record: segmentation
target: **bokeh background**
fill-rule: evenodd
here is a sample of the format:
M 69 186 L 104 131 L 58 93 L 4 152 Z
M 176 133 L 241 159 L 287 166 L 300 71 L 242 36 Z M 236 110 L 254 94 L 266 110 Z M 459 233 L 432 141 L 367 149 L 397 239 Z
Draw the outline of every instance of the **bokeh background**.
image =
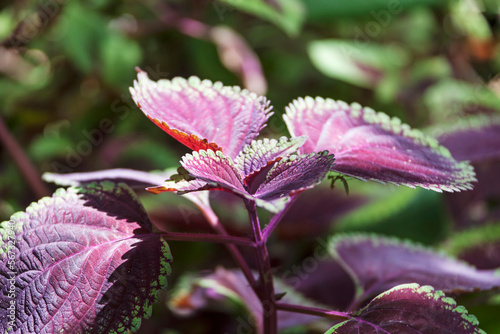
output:
M 285 106 L 296 97 L 319 96 L 359 103 L 387 113 L 438 138 L 450 148 L 457 159 L 469 159 L 475 148 L 497 143 L 496 150 L 485 159 L 473 160 L 480 181 L 473 192 L 445 195 L 423 190 L 413 190 L 348 179 L 350 191 L 349 197 L 339 182 L 332 191 L 328 182 L 299 201 L 280 227 L 271 247 L 272 261 L 280 274 L 309 257 L 322 238 L 337 232 L 367 231 L 397 236 L 441 248 L 483 269 L 500 267 L 500 178 L 499 127 L 489 129 L 482 141 L 472 141 L 466 151 L 460 151 L 460 144 L 481 136 L 462 136 L 455 131 L 497 123 L 500 105 L 500 2 L 496 0 L 360 0 L 338 1 L 312 0 L 194 0 L 190 1 L 44 0 L 2 0 L 0 7 L 0 218 L 4 220 L 43 196 L 49 195 L 57 188 L 40 180 L 43 172 L 79 172 L 121 167 L 148 170 L 175 168 L 186 149 L 150 122 L 134 104 L 128 91 L 136 75 L 136 66 L 148 72 L 152 79 L 196 76 L 230 85 L 238 85 L 270 98 L 275 113 L 262 135 L 276 137 L 288 134 L 281 117 Z M 244 311 L 233 307 L 198 312 L 196 322 L 175 315 L 166 306 L 168 291 L 155 309 L 152 319 L 144 322 L 143 333 L 216 333 L 236 313 Z M 141 199 L 159 228 L 186 231 L 209 231 L 203 219 L 189 202 L 171 195 L 155 196 L 142 191 Z M 234 266 L 222 247 L 203 244 L 174 243 L 170 244 L 175 258 L 173 282 L 184 272 L 215 269 L 216 265 Z M 500 298 L 494 294 L 465 296 L 461 301 L 479 318 L 482 328 L 491 333 L 499 332 Z M 349 298 L 335 293 L 335 285 L 326 292 L 317 288 L 339 272 L 319 266 L 300 282 L 303 293 L 340 308 Z M 246 214 L 234 200 L 216 196 L 214 206 L 232 233 L 246 233 Z

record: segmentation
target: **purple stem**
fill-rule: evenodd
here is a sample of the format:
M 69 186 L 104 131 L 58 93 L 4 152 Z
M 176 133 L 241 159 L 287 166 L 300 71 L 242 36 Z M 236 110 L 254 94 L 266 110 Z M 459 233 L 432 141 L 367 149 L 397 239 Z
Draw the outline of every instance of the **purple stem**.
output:
M 51 194 L 45 184 L 41 181 L 40 175 L 27 156 L 19 144 L 9 131 L 0 115 L 0 141 L 2 142 L 23 175 L 25 179 L 37 197 L 40 198 Z
M 353 317 L 348 313 L 328 310 L 317 308 L 309 307 L 298 305 L 282 303 L 275 303 L 276 308 L 279 310 L 298 313 L 312 315 L 329 318 L 339 320 L 351 319 Z
M 257 283 L 249 266 L 247 262 L 235 244 L 225 244 L 226 247 L 239 267 L 242 271 L 245 277 L 252 288 L 257 295 L 258 295 Z M 230 236 L 224 227 L 220 224 L 217 216 L 210 210 L 206 210 L 203 205 L 197 204 L 202 213 L 207 220 L 210 224 L 216 233 L 223 236 Z
M 236 237 L 231 235 L 211 234 L 193 233 L 171 232 L 164 232 L 160 234 L 165 240 L 178 241 L 210 242 L 221 243 L 251 247 L 255 246 L 254 242 L 247 238 Z
M 298 195 L 299 194 L 295 194 L 295 195 L 290 196 L 290 200 L 286 205 L 284 209 L 272 217 L 272 218 L 268 225 L 264 228 L 263 233 L 263 240 L 266 242 L 274 230 L 276 228 L 295 201 L 297 199 Z
M 259 273 L 259 279 L 258 283 L 259 291 L 258 295 L 261 301 L 263 309 L 263 334 L 277 334 L 277 314 L 275 304 L 273 277 L 266 242 L 263 238 L 262 232 L 256 210 L 256 203 L 253 201 L 245 201 L 245 205 L 246 205 L 253 231 L 255 240 L 255 246 L 257 258 L 257 265 Z

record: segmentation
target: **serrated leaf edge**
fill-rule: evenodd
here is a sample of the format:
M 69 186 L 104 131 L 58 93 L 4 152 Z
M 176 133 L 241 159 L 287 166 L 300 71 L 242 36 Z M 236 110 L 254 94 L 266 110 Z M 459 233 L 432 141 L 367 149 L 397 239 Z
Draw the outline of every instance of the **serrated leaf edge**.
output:
M 360 104 L 355 102 L 350 104 L 340 100 L 335 100 L 328 98 L 306 96 L 295 99 L 285 108 L 286 113 L 282 116 L 292 137 L 296 137 L 293 131 L 294 127 L 291 117 L 303 113 L 300 108 L 309 107 L 313 107 L 315 103 L 321 103 L 325 108 L 331 108 L 344 111 L 351 117 L 356 118 L 362 115 L 364 121 L 370 124 L 379 125 L 385 130 L 390 131 L 396 134 L 410 139 L 418 145 L 431 149 L 435 152 L 455 161 L 455 165 L 458 170 L 453 176 L 453 180 L 460 179 L 460 183 L 454 181 L 455 184 L 448 185 L 432 184 L 401 182 L 402 183 L 388 182 L 395 185 L 402 185 L 413 189 L 418 187 L 439 192 L 445 191 L 450 192 L 456 192 L 473 189 L 471 183 L 477 181 L 473 167 L 466 161 L 457 162 L 453 159 L 449 150 L 438 143 L 437 139 L 430 137 L 420 130 L 411 128 L 408 124 L 402 123 L 400 119 L 396 117 L 391 117 L 383 112 L 377 112 L 373 109 L 369 107 L 362 107 Z M 369 178 L 369 180 L 385 184 L 386 182 L 373 178 Z M 365 181 L 367 179 L 349 174 L 345 174 L 359 179 Z

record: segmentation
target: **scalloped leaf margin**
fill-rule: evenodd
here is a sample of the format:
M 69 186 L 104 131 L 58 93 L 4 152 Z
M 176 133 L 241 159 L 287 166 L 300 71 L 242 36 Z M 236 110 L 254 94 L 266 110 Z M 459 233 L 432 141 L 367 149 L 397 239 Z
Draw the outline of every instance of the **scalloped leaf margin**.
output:
M 479 322 L 475 316 L 468 313 L 465 307 L 457 305 L 454 299 L 448 297 L 441 291 L 436 291 L 430 286 L 421 286 L 414 283 L 397 286 L 377 296 L 365 307 L 354 314 L 354 318 L 343 322 L 336 325 L 324 334 L 336 334 L 363 333 L 368 334 L 395 333 L 408 333 L 409 329 L 414 334 L 430 334 L 434 333 L 451 334 L 487 334 L 478 327 Z
M 458 162 L 453 159 L 449 151 L 444 147 L 439 145 L 438 141 L 403 123 L 397 118 L 392 118 L 384 113 L 375 111 L 368 107 L 363 107 L 357 103 L 348 104 L 344 102 L 330 99 L 306 97 L 294 100 L 287 108 L 283 117 L 292 137 L 307 135 L 308 139 L 301 149 L 304 153 L 327 150 L 336 155 L 336 163 L 331 170 L 361 179 L 407 186 L 411 188 L 419 187 L 439 192 L 446 191 L 451 192 L 472 189 L 472 182 L 477 181 L 472 166 L 467 162 Z
M 0 269 L 0 332 L 27 333 L 51 333 L 56 331 L 96 333 L 125 333 L 129 330 L 135 331 L 139 328 L 142 318 L 151 316 L 152 304 L 157 300 L 159 290 L 166 288 L 172 259 L 168 245 L 158 234 L 153 234 L 151 223 L 144 210 L 132 191 L 126 185 L 104 182 L 80 188 L 59 189 L 50 197 L 46 197 L 28 207 L 26 211 L 14 214 L 9 222 L 2 223 L 2 247 Z M 9 308 L 12 304 L 15 309 L 14 314 Z

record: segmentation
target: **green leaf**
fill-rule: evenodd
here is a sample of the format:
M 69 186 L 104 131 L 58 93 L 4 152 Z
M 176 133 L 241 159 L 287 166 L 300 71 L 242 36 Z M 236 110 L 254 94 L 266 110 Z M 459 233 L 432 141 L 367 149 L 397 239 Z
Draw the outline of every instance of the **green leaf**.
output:
M 59 20 L 55 30 L 62 35 L 59 41 L 62 48 L 67 55 L 74 63 L 77 68 L 85 73 L 90 72 L 96 59 L 99 44 L 104 36 L 107 29 L 105 19 L 98 13 L 88 9 L 79 2 L 75 1 L 68 3 L 64 10 L 61 19 Z
M 408 56 L 403 50 L 395 46 L 387 46 L 373 43 L 369 43 L 365 40 L 359 40 L 353 41 L 329 39 L 331 40 L 319 40 L 311 42 L 308 46 L 308 50 L 309 56 L 312 62 L 320 72 L 329 77 L 347 82 L 354 85 L 370 88 L 375 88 L 378 83 L 389 73 L 401 68 L 408 62 Z
M 122 88 L 127 88 L 136 76 L 135 67 L 138 66 L 142 58 L 142 50 L 137 42 L 126 37 L 119 33 L 110 33 L 101 40 L 100 51 L 100 55 L 102 63 L 102 74 L 105 81 L 111 85 Z
M 449 240 L 445 242 L 444 247 L 450 254 L 457 256 L 466 251 L 477 247 L 500 242 L 500 224 L 489 224 L 472 228 L 454 234 Z
M 468 0 L 453 1 L 455 2 L 451 6 L 451 17 L 457 28 L 467 35 L 477 38 L 482 40 L 492 38 L 492 32 L 490 29 L 487 19 L 482 13 L 483 7 L 482 1 Z
M 372 11 L 381 11 L 386 10 L 395 15 L 406 9 L 416 6 L 427 6 L 442 7 L 446 5 L 446 1 L 424 0 L 401 0 L 397 1 L 381 0 L 372 0 L 368 1 L 364 0 L 334 1 L 316 0 L 308 0 L 304 2 L 308 15 L 308 19 L 311 21 L 326 21 L 335 18 L 344 18 L 359 15 L 373 15 Z
M 302 5 L 301 1 L 295 0 L 277 0 L 275 6 L 263 0 L 247 0 L 243 1 L 239 0 L 219 0 L 220 2 L 272 22 L 286 32 L 289 36 L 297 36 L 301 29 L 304 19 L 305 12 Z
M 370 187 L 368 195 L 371 199 L 354 211 L 345 215 L 334 224 L 334 232 L 357 232 L 361 231 L 388 234 L 402 238 L 407 238 L 427 244 L 431 244 L 442 239 L 447 229 L 440 194 L 423 190 L 400 187 L 388 191 L 387 186 L 383 187 L 376 184 Z M 360 192 L 355 189 L 357 184 L 352 182 L 350 187 L 354 195 Z
M 463 117 L 464 110 L 480 109 L 481 107 L 492 108 L 500 111 L 500 97 L 488 88 L 484 86 L 474 85 L 473 84 L 449 78 L 443 80 L 427 89 L 423 97 L 423 101 L 430 111 L 433 123 L 440 122 L 444 123 L 457 120 Z

